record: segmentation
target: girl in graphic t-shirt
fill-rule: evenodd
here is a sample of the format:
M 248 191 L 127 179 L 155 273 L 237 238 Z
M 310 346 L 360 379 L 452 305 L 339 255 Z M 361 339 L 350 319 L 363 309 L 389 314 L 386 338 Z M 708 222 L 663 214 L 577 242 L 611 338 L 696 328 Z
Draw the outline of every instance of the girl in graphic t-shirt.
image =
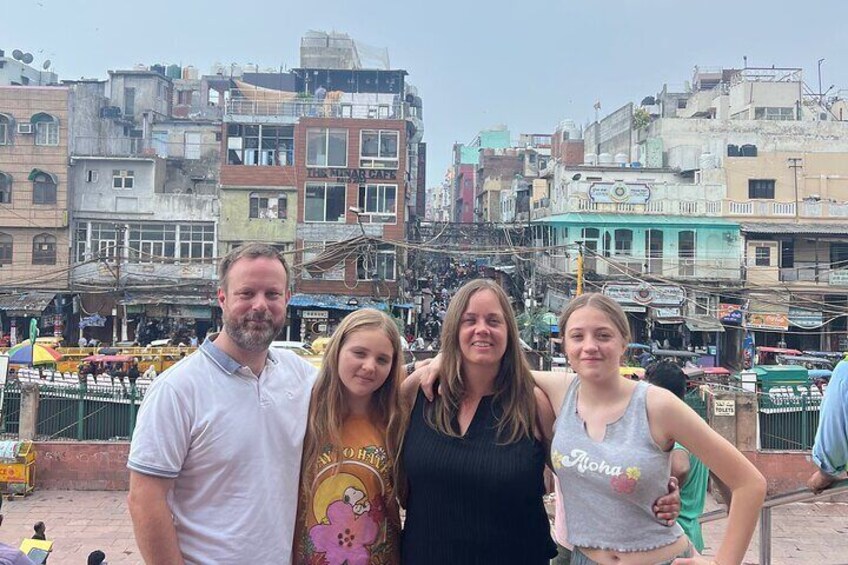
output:
M 297 564 L 335 564 L 366 565 L 399 563 L 400 518 L 395 489 L 397 482 L 393 462 L 397 459 L 404 426 L 404 418 L 399 399 L 399 386 L 403 373 L 400 336 L 395 323 L 386 315 L 374 309 L 361 309 L 347 316 L 336 330 L 325 354 L 323 364 L 313 390 L 304 448 L 293 561 Z
M 536 383 L 548 394 L 557 414 L 550 458 L 563 488 L 569 540 L 575 547 L 571 565 L 615 563 L 619 565 L 667 563 L 677 565 L 712 564 L 729 565 L 741 563 L 751 538 L 765 494 L 765 482 L 761 474 L 739 451 L 713 431 L 699 416 L 669 391 L 620 377 L 619 366 L 630 339 L 629 324 L 625 313 L 615 301 L 601 294 L 584 294 L 571 300 L 560 318 L 566 356 L 576 375 L 536 373 Z M 669 455 L 676 441 L 694 453 L 728 485 L 733 492 L 727 532 L 712 562 L 696 554 L 679 526 L 669 528 L 655 521 L 650 503 L 664 488 L 668 477 Z

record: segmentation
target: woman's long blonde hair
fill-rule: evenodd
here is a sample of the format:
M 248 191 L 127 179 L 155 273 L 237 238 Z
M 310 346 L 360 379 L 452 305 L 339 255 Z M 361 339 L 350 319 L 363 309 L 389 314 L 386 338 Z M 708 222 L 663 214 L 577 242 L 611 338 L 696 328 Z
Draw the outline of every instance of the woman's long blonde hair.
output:
M 502 411 L 498 423 L 498 439 L 504 443 L 514 443 L 525 437 L 533 438 L 536 427 L 536 407 L 533 380 L 530 367 L 521 349 L 517 322 L 507 296 L 500 286 L 490 279 L 475 279 L 463 285 L 451 299 L 445 318 L 441 334 L 443 367 L 439 396 L 425 408 L 425 420 L 436 431 L 449 436 L 460 437 L 457 419 L 461 403 L 466 393 L 466 383 L 461 373 L 462 354 L 459 342 L 459 334 L 462 317 L 468 307 L 471 297 L 480 291 L 491 291 L 496 297 L 502 309 L 507 332 L 507 344 L 494 385 L 493 405 L 499 405 Z
M 386 381 L 372 395 L 370 418 L 383 437 L 394 484 L 399 484 L 397 473 L 400 448 L 405 428 L 406 415 L 400 401 L 399 389 L 403 373 L 403 357 L 400 340 L 400 334 L 394 321 L 384 313 L 373 309 L 360 309 L 346 316 L 335 331 L 325 352 L 322 366 L 312 391 L 310 407 L 304 443 L 301 477 L 302 492 L 307 493 L 311 492 L 317 469 L 317 463 L 328 445 L 333 446 L 330 456 L 334 463 L 339 461 L 343 423 L 349 412 L 339 372 L 339 352 L 349 336 L 358 331 L 378 329 L 383 331 L 393 346 L 392 366 Z

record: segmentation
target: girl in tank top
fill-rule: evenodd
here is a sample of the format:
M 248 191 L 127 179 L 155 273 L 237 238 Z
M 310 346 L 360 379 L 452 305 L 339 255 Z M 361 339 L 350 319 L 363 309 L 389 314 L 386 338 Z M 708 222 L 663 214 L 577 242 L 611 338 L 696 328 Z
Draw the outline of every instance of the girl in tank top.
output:
M 304 448 L 293 560 L 297 564 L 334 563 L 356 565 L 397 565 L 400 561 L 400 519 L 395 487 L 398 483 L 394 464 L 399 454 L 405 419 L 399 400 L 399 385 L 404 373 L 399 331 L 394 322 L 382 312 L 372 309 L 360 309 L 348 315 L 336 330 L 325 353 L 322 367 L 313 389 Z
M 576 546 L 571 564 L 649 565 L 658 563 L 731 565 L 741 563 L 751 538 L 765 494 L 765 482 L 761 474 L 739 451 L 715 432 L 681 400 L 668 391 L 621 377 L 618 369 L 630 339 L 629 324 L 625 313 L 615 301 L 601 294 L 584 294 L 571 300 L 559 320 L 569 364 L 577 374 L 535 373 L 536 381 L 550 399 L 557 414 L 551 454 L 553 465 L 563 489 L 569 542 Z M 696 554 L 679 526 L 669 528 L 657 522 L 650 503 L 664 488 L 669 475 L 669 455 L 676 441 L 689 449 L 720 477 L 733 492 L 726 535 L 712 561 Z

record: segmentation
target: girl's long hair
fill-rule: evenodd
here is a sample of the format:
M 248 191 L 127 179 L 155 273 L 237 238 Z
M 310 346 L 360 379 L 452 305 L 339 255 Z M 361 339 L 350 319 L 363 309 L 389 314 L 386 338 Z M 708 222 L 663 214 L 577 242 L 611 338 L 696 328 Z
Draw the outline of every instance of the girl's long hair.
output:
M 343 422 L 349 413 L 342 383 L 339 374 L 339 355 L 342 347 L 350 335 L 357 331 L 376 329 L 382 330 L 393 346 L 392 364 L 388 377 L 381 387 L 374 392 L 371 400 L 370 419 L 382 434 L 393 481 L 395 485 L 399 484 L 397 463 L 406 421 L 406 415 L 400 402 L 399 389 L 403 373 L 403 359 L 399 332 L 393 320 L 382 312 L 372 309 L 360 309 L 345 317 L 335 332 L 325 352 L 322 366 L 312 392 L 304 444 L 301 474 L 302 494 L 311 492 L 316 474 L 318 461 L 328 445 L 333 447 L 329 455 L 333 465 L 341 459 L 340 453 Z
M 475 279 L 463 285 L 451 299 L 444 321 L 441 336 L 441 352 L 444 357 L 440 392 L 435 401 L 425 408 L 425 420 L 435 430 L 443 434 L 454 437 L 461 437 L 457 419 L 461 403 L 466 393 L 467 385 L 461 372 L 462 354 L 459 342 L 459 334 L 462 317 L 473 295 L 482 291 L 491 291 L 497 298 L 503 313 L 507 334 L 507 344 L 494 385 L 493 405 L 502 408 L 498 423 L 498 437 L 500 442 L 507 444 L 516 442 L 525 437 L 533 438 L 537 427 L 534 385 L 530 367 L 521 349 L 517 324 L 511 305 L 506 294 L 498 284 L 489 279 Z

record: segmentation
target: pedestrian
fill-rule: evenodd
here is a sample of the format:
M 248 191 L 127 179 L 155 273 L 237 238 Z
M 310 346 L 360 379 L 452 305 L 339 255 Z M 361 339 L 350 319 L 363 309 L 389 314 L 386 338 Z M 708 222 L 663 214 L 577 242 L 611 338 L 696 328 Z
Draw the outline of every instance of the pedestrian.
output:
M 705 466 L 703 462 L 683 446 L 676 442 L 671 455 L 671 473 L 680 483 L 681 510 L 677 521 L 697 551 L 701 553 L 705 547 L 699 519 L 704 509 L 709 479 L 712 475 L 714 483 L 721 493 L 725 505 L 729 506 L 732 499 L 732 494 L 729 488 Z M 683 401 L 687 386 L 686 375 L 680 367 L 668 360 L 650 366 L 646 372 L 646 380 L 651 384 L 670 391 Z
M 400 519 L 396 493 L 397 478 L 396 464 L 405 425 L 399 397 L 399 388 L 403 373 L 403 356 L 398 329 L 390 317 L 375 309 L 360 309 L 344 318 L 329 344 L 313 392 L 304 447 L 298 519 L 295 532 L 294 563 L 373 563 L 398 564 L 400 557 Z
M 134 358 L 131 363 L 129 368 L 127 372 L 127 376 L 131 387 L 135 387 L 137 381 L 140 376 L 140 371 L 138 365 L 138 360 Z
M 819 424 L 812 452 L 812 459 L 817 468 L 807 481 L 808 487 L 817 494 L 845 475 L 848 464 L 848 361 L 844 360 L 835 366 L 821 404 Z
M 666 490 L 671 451 L 676 441 L 689 449 L 729 485 L 733 492 L 726 535 L 716 554 L 714 563 L 741 563 L 755 527 L 766 490 L 765 479 L 743 455 L 708 426 L 694 411 L 670 392 L 640 381 L 621 378 L 619 368 L 631 337 L 626 314 L 616 302 L 602 294 L 590 293 L 573 298 L 559 319 L 566 355 L 576 374 L 538 373 L 535 381 L 545 391 L 558 416 L 550 456 L 563 493 L 569 542 L 574 546 L 572 565 L 618 562 L 659 563 L 673 562 L 677 565 L 705 564 L 711 562 L 696 554 L 679 524 L 669 527 L 656 521 L 652 500 Z
M 107 565 L 105 553 L 101 550 L 95 550 L 90 553 L 87 559 L 87 565 Z
M 270 245 L 252 244 L 232 250 L 220 263 L 217 297 L 224 318 L 221 334 L 209 336 L 198 350 L 159 376 L 149 388 L 140 409 L 128 460 L 130 475 L 129 507 L 139 550 L 148 563 L 290 563 L 303 442 L 315 367 L 292 352 L 268 347 L 284 326 L 289 295 L 287 266 L 284 257 Z
M 31 539 L 46 540 L 46 527 L 43 521 L 38 521 L 33 525 L 34 533 Z
M 78 340 L 78 346 L 79 348 L 83 348 L 87 347 L 88 343 L 88 341 L 85 337 L 84 335 L 80 335 L 79 339 Z

